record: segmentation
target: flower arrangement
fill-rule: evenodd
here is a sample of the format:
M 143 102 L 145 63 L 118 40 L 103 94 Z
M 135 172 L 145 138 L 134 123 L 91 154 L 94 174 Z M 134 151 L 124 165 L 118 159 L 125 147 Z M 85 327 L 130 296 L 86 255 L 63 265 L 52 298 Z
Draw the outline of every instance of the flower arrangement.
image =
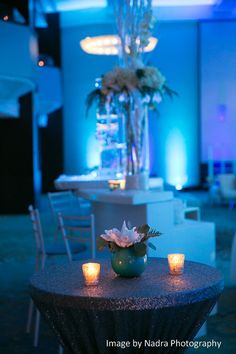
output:
M 130 96 L 139 93 L 141 94 L 142 102 L 150 108 L 157 109 L 157 105 L 161 102 L 163 96 L 167 94 L 171 97 L 177 93 L 169 88 L 166 82 L 166 79 L 156 67 L 150 66 L 144 66 L 146 67 L 134 68 L 127 68 L 117 67 L 103 75 L 101 79 L 101 85 L 90 93 L 87 97 L 86 106 L 87 104 L 87 114 L 94 101 L 101 107 L 104 106 L 108 103 L 111 105 L 117 102 L 125 104 L 130 100 Z
M 140 0 L 134 1 L 120 0 L 114 2 L 114 13 L 117 26 L 118 35 L 120 39 L 120 50 L 119 52 L 121 67 L 117 67 L 103 75 L 101 79 L 101 86 L 90 93 L 87 98 L 87 112 L 95 100 L 99 107 L 112 103 L 116 106 L 117 101 L 126 103 L 130 101 L 132 94 L 141 93 L 142 101 L 147 104 L 149 108 L 157 109 L 157 105 L 162 99 L 164 95 L 174 96 L 176 92 L 169 88 L 166 82 L 166 79 L 156 67 L 144 65 L 142 56 L 146 45 L 147 45 L 156 21 L 153 15 L 152 4 L 152 0 Z
M 126 179 L 126 189 L 148 189 L 149 165 L 148 121 L 147 108 L 157 110 L 159 104 L 165 95 L 171 97 L 178 94 L 168 86 L 166 79 L 156 67 L 145 65 L 142 59 L 144 49 L 148 42 L 154 25 L 154 20 L 152 8 L 152 0 L 140 0 L 134 1 L 124 0 L 114 1 L 114 11 L 120 43 L 119 57 L 121 65 L 108 72 L 103 75 L 97 84 L 96 89 L 89 93 L 86 100 L 87 114 L 91 106 L 96 102 L 99 112 L 108 116 L 112 114 L 116 114 L 122 118 L 124 126 L 125 156 L 122 161 L 124 167 Z
M 148 245 L 151 248 L 156 249 L 154 245 L 150 242 L 146 242 L 150 239 L 149 238 L 161 236 L 160 232 L 150 228 L 150 226 L 146 224 L 139 227 L 134 227 L 130 229 L 127 226 L 124 220 L 121 230 L 114 228 L 110 230 L 105 230 L 105 234 L 101 235 L 98 240 L 98 249 L 101 250 L 107 245 L 111 252 L 115 252 L 120 249 L 127 248 L 133 248 L 136 256 L 140 256 L 141 257 L 146 255 Z

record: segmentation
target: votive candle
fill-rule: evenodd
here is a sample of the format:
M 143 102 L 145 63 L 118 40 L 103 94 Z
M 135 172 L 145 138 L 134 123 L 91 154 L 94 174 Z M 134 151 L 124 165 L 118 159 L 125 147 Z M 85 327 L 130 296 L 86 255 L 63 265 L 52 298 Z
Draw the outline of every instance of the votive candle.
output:
M 109 187 L 110 190 L 114 190 L 120 188 L 120 184 L 118 180 L 110 180 L 108 181 Z
M 94 285 L 98 284 L 100 273 L 100 264 L 98 263 L 86 263 L 82 265 L 82 270 L 86 285 Z
M 125 180 L 123 179 L 119 179 L 121 180 L 109 180 L 108 182 L 109 188 L 110 190 L 119 189 L 124 190 L 125 188 Z
M 121 180 L 120 181 L 120 189 L 123 190 L 125 189 L 126 183 L 125 179 Z
M 184 269 L 184 263 L 185 255 L 183 254 L 169 254 L 168 257 L 168 261 L 170 273 L 172 275 L 179 275 L 183 273 Z

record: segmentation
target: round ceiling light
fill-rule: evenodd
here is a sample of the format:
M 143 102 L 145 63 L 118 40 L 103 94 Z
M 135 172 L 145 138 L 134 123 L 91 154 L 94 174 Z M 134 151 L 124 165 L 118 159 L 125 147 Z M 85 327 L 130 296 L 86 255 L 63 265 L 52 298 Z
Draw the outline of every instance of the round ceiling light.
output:
M 86 53 L 96 55 L 118 55 L 120 47 L 120 40 L 119 36 L 115 35 L 101 35 L 103 36 L 87 37 L 79 42 L 81 47 Z M 152 51 L 155 47 L 158 41 L 158 39 L 154 37 L 150 37 L 148 45 L 144 48 L 143 52 L 148 52 Z M 128 45 L 127 47 L 127 53 L 129 50 Z

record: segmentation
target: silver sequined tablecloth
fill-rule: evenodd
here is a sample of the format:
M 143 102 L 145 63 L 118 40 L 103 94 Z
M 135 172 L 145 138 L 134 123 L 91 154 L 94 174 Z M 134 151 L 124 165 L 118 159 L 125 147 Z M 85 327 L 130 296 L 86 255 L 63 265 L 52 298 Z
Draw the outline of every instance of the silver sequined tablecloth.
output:
M 149 259 L 147 269 L 140 277 L 127 279 L 116 276 L 112 270 L 109 261 L 101 261 L 101 277 L 98 286 L 88 287 L 84 285 L 81 268 L 82 262 L 75 262 L 69 265 L 53 266 L 42 272 L 37 273 L 31 278 L 30 285 L 31 295 L 40 311 L 54 330 L 65 349 L 67 353 L 95 354 L 122 353 L 181 353 L 184 348 L 171 346 L 154 348 L 144 345 L 139 349 L 130 346 L 123 349 L 119 347 L 109 347 L 109 341 L 118 343 L 122 341 L 133 343 L 133 340 L 138 340 L 144 344 L 145 340 L 156 341 L 166 341 L 170 343 L 171 339 L 186 340 L 192 339 L 205 320 L 223 289 L 223 279 L 221 273 L 211 267 L 202 264 L 191 262 L 185 262 L 185 270 L 182 276 L 171 276 L 168 272 L 167 259 Z

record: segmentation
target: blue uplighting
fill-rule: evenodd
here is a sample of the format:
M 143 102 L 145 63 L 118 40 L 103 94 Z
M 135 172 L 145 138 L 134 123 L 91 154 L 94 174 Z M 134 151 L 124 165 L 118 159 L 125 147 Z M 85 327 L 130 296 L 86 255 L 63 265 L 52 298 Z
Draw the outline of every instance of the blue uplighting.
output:
M 187 156 L 186 149 L 187 149 L 184 138 L 183 134 L 177 129 L 173 129 L 170 133 L 167 139 L 166 146 L 166 167 L 167 183 L 176 187 L 177 190 L 181 190 L 183 186 L 184 186 L 188 179 L 186 169 L 186 163 Z

